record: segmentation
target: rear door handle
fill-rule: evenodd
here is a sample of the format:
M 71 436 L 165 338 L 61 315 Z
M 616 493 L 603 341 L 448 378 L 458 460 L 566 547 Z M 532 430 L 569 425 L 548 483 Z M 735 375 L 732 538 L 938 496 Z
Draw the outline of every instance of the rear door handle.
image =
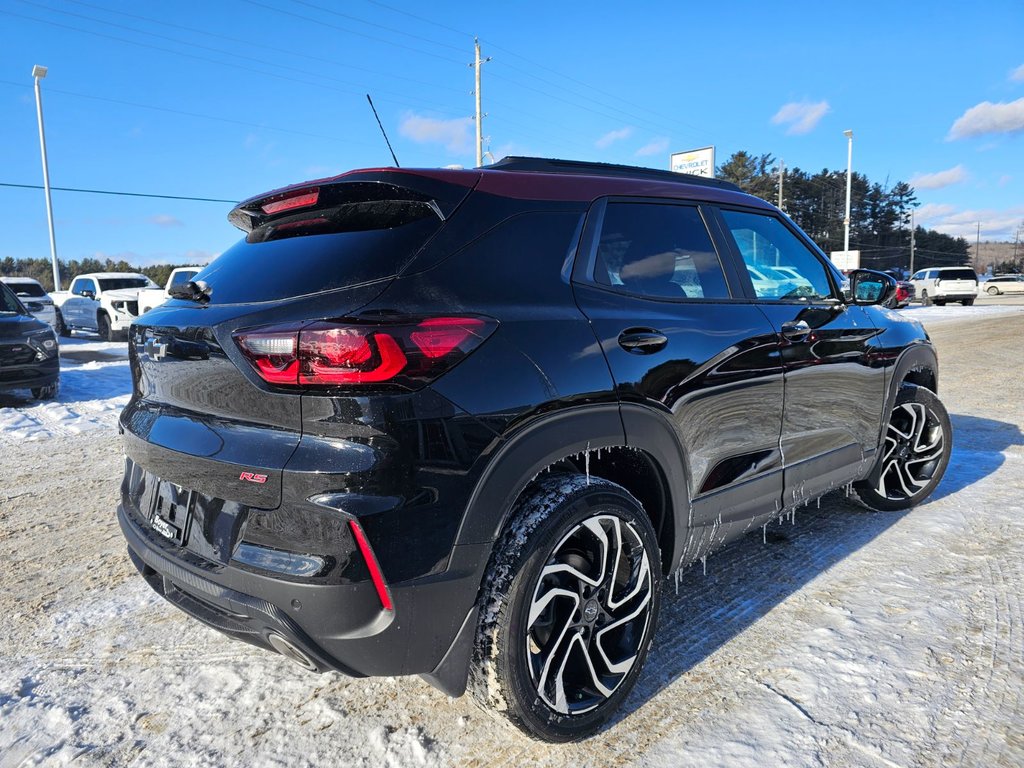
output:
M 782 324 L 781 329 L 781 335 L 788 340 L 793 341 L 801 341 L 810 333 L 811 329 L 809 325 L 804 321 L 790 321 Z
M 618 341 L 619 345 L 627 351 L 636 354 L 650 354 L 661 350 L 667 345 L 668 337 L 656 330 L 643 328 L 630 328 L 619 334 Z

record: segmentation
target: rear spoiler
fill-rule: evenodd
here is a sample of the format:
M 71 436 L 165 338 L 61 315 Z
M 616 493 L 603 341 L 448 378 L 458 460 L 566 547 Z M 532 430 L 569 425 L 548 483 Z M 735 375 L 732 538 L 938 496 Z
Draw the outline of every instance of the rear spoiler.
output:
M 349 203 L 385 200 L 419 202 L 431 208 L 441 220 L 445 221 L 464 199 L 479 180 L 480 174 L 471 172 L 445 173 L 442 179 L 430 174 L 387 171 L 354 172 L 343 176 L 288 187 L 251 198 L 236 205 L 228 215 L 229 222 L 247 234 L 268 222 L 300 213 L 331 209 Z

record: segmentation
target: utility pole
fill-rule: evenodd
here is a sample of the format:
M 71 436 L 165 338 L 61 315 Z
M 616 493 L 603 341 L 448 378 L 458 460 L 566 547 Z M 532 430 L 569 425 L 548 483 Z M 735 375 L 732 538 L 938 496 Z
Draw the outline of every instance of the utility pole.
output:
M 848 161 L 847 178 L 846 201 L 844 225 L 845 230 L 844 241 L 844 252 L 849 253 L 849 239 L 851 208 L 851 191 L 852 187 L 851 183 L 852 167 L 852 146 L 853 130 L 847 130 L 843 133 L 848 139 Z
M 976 248 L 974 258 L 975 269 L 981 265 L 980 252 L 980 222 L 978 222 L 977 225 Z
M 779 169 L 778 200 L 777 207 L 783 210 L 783 190 L 785 170 L 784 160 L 780 159 Z
M 472 65 L 475 69 L 475 113 L 476 135 L 476 167 L 482 166 L 483 156 L 483 149 L 482 120 L 484 116 L 482 112 L 481 85 L 481 72 L 482 64 L 491 60 L 491 56 L 481 60 L 481 54 L 479 41 L 475 37 L 475 61 Z
M 911 229 L 910 236 L 910 257 L 909 268 L 910 276 L 913 276 L 914 272 L 915 240 L 915 216 L 914 209 L 912 207 L 910 213 L 910 225 Z
M 55 238 L 49 177 L 41 97 L 40 80 L 46 77 L 48 68 L 40 65 L 35 65 L 32 70 L 36 102 L 41 151 L 42 164 L 50 244 L 52 271 L 55 292 L 61 290 L 58 261 L 56 252 Z

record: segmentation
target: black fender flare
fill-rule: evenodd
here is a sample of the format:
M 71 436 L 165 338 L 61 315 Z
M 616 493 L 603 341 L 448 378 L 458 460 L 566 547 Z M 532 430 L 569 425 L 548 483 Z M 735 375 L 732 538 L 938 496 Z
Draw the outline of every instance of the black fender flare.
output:
M 514 432 L 504 441 L 489 461 L 468 502 L 456 540 L 457 545 L 490 543 L 496 540 L 506 524 L 515 499 L 541 471 L 564 458 L 590 450 L 625 445 L 625 436 L 618 403 L 605 403 L 571 407 L 537 418 Z

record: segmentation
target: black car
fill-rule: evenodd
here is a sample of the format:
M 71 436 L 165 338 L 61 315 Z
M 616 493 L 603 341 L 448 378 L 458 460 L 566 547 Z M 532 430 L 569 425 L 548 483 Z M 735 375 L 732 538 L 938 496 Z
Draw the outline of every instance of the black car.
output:
M 33 317 L 30 310 L 41 311 L 41 307 L 23 304 L 7 285 L 0 283 L 0 392 L 18 389 L 29 389 L 35 399 L 50 399 L 56 396 L 59 384 L 59 348 L 56 336 L 48 324 Z
M 512 157 L 483 170 L 363 170 L 262 195 L 239 204 L 228 216 L 246 235 L 165 304 L 133 324 L 129 343 L 134 389 L 120 420 L 127 460 L 118 515 L 132 560 L 150 585 L 173 604 L 228 635 L 282 653 L 309 670 L 337 670 L 353 676 L 418 674 L 450 695 L 473 694 L 530 734 L 552 741 L 580 739 L 598 729 L 623 701 L 640 672 L 655 629 L 663 579 L 748 531 L 838 487 L 849 486 L 873 509 L 905 509 L 925 499 L 939 483 L 951 453 L 951 422 L 938 398 L 936 353 L 920 325 L 890 312 L 896 282 L 883 274 L 856 270 L 844 281 L 820 250 L 776 208 L 721 181 L 629 167 Z M 752 280 L 748 270 L 762 265 L 786 268 L 787 280 Z

